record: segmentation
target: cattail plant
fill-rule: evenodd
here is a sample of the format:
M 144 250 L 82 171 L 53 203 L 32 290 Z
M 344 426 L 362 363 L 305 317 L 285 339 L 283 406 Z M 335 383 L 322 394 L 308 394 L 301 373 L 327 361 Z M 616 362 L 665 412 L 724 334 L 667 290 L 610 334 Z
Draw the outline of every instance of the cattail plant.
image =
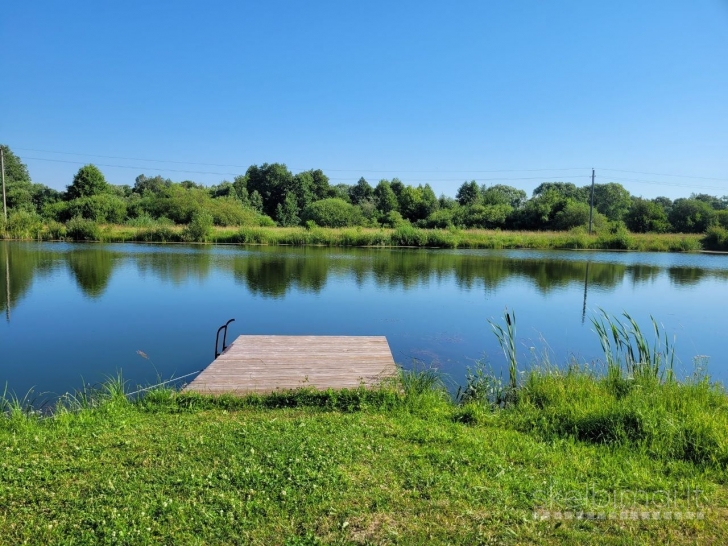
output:
M 517 386 L 517 360 L 516 345 L 515 341 L 516 337 L 516 321 L 515 312 L 512 312 L 512 318 L 506 307 L 504 314 L 504 318 L 506 325 L 505 330 L 501 325 L 489 320 L 491 327 L 497 338 L 508 364 L 509 372 L 509 390 L 512 397 L 515 397 Z

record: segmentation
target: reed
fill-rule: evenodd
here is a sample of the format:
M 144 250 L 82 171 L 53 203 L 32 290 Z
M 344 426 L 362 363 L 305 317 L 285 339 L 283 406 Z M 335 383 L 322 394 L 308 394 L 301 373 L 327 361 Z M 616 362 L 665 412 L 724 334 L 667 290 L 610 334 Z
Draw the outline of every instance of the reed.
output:
M 509 377 L 509 391 L 510 399 L 514 402 L 518 388 L 518 366 L 516 346 L 516 321 L 515 310 L 510 314 L 506 308 L 504 315 L 505 328 L 492 321 L 488 321 L 496 337 L 507 362 Z
M 597 334 L 607 363 L 608 376 L 619 378 L 624 368 L 628 376 L 645 376 L 670 380 L 674 380 L 674 364 L 675 356 L 674 339 L 672 343 L 667 333 L 651 315 L 650 319 L 654 333 L 654 339 L 652 347 L 635 320 L 627 312 L 623 313 L 626 321 L 619 320 L 600 309 L 599 315 L 590 318 Z

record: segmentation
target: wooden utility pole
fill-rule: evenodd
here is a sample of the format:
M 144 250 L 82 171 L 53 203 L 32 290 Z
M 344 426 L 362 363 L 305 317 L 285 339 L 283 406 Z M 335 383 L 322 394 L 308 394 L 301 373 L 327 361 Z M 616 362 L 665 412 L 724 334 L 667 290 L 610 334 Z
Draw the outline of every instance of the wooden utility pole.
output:
M 6 195 L 5 182 L 4 159 L 4 155 L 2 147 L 0 147 L 0 169 L 2 173 L 2 186 L 3 208 L 4 218 L 7 222 L 7 214 Z
M 592 169 L 591 195 L 590 205 L 589 224 L 589 233 L 591 236 L 592 232 L 593 209 L 594 205 L 594 191 L 595 175 L 595 171 L 596 170 Z

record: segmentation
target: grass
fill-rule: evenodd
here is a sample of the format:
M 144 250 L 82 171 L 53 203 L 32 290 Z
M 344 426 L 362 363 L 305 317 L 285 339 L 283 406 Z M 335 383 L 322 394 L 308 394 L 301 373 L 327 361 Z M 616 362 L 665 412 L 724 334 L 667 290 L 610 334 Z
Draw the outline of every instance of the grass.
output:
M 399 381 L 374 390 L 315 391 L 310 389 L 246 397 L 208 397 L 158 388 L 141 397 L 129 397 L 122 377 L 111 378 L 103 388 L 62 400 L 50 418 L 30 411 L 24 401 L 7 396 L 0 428 L 0 544 L 38 543 L 203 544 L 523 544 L 727 543 L 725 516 L 728 505 L 728 395 L 701 373 L 684 383 L 667 378 L 664 357 L 655 373 L 642 373 L 614 359 L 620 373 L 607 374 L 592 366 L 574 365 L 561 370 L 545 364 L 520 372 L 515 392 L 481 367 L 471 372 L 457 399 L 451 399 L 441 376 L 429 368 L 404 371 Z M 627 321 L 622 325 L 635 347 L 647 338 Z M 507 347 L 515 335 L 515 316 L 510 314 L 511 324 L 502 333 Z M 602 315 L 602 324 L 610 330 L 618 319 Z
M 379 228 L 314 228 L 250 227 L 214 227 L 206 241 L 212 243 L 280 245 L 312 245 L 342 247 L 363 246 L 492 249 L 554 249 L 659 251 L 682 252 L 716 248 L 713 239 L 699 234 L 640 234 L 624 232 L 595 234 L 591 235 L 579 229 L 568 232 L 539 232 L 488 230 L 423 229 L 406 226 L 395 229 Z M 53 240 L 64 237 L 70 240 L 98 240 L 104 242 L 185 242 L 185 227 L 151 221 L 127 225 L 87 226 L 75 226 L 66 232 L 59 225 L 39 226 L 31 235 L 26 231 L 16 233 L 6 232 L 5 238 Z

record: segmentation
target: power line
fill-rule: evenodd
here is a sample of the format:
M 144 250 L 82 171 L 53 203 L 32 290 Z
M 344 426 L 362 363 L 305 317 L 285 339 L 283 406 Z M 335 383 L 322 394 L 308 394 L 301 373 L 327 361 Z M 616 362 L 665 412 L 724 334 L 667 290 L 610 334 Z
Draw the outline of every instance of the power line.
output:
M 96 166 L 110 167 L 115 168 L 122 168 L 140 170 L 151 170 L 165 172 L 189 173 L 200 174 L 227 175 L 236 176 L 241 173 L 214 172 L 210 171 L 182 170 L 177 169 L 159 168 L 144 166 L 115 165 L 98 163 Z M 26 157 L 25 159 L 72 164 L 85 164 L 85 162 L 65 160 L 33 157 Z
M 208 174 L 224 176 L 236 176 L 241 173 L 210 171 L 206 171 L 175 169 L 168 169 L 155 167 L 124 165 L 98 163 L 95 165 L 103 167 L 133 169 L 141 171 L 147 170 L 151 170 L 163 172 L 170 172 L 194 174 Z M 476 178 L 475 181 L 521 180 L 544 180 L 542 175 L 537 177 L 504 177 Z M 23 159 L 84 165 L 86 162 L 78 161 L 66 160 L 34 157 L 27 157 Z M 461 179 L 449 178 L 439 178 L 437 179 L 430 179 L 410 180 L 410 182 L 446 182 L 453 181 L 457 182 Z M 567 176 L 558 176 L 558 178 L 584 178 L 584 175 L 569 175 Z M 352 178 L 329 177 L 330 180 L 349 180 Z M 465 172 L 505 172 L 503 171 L 462 171 Z
M 620 172 L 638 174 L 644 174 L 654 176 L 664 176 L 682 178 L 698 179 L 705 180 L 724 181 L 728 182 L 728 179 L 724 178 L 719 178 L 707 177 L 688 175 L 680 175 L 674 174 L 658 173 L 639 171 L 635 171 L 616 169 L 601 169 L 601 170 L 613 172 Z
M 494 173 L 517 172 L 573 171 L 578 170 L 585 171 L 589 169 L 578 167 L 568 167 L 566 168 L 513 169 L 479 170 L 446 170 L 442 169 L 422 170 L 380 169 L 322 169 L 329 172 L 382 173 L 390 173 L 394 172 L 407 173 Z M 247 169 L 250 165 L 225 164 L 153 159 L 80 153 L 45 150 L 29 148 L 14 148 L 17 150 L 66 155 L 72 155 L 88 157 L 98 157 L 100 158 L 175 164 L 241 168 Z M 63 160 L 57 160 L 37 158 L 26 158 L 60 162 Z M 184 172 L 201 172 L 199 171 L 181 171 Z M 304 169 L 294 169 L 297 170 L 306 170 Z
M 687 184 L 678 182 L 668 182 L 652 180 L 638 179 L 618 177 L 601 177 L 602 179 L 614 181 L 647 184 L 663 186 L 678 187 L 682 187 L 696 189 L 714 189 L 728 191 L 728 189 L 720 186 Z
M 416 170 L 330 169 L 323 169 L 328 172 L 377 173 L 407 173 L 414 174 L 435 173 L 446 174 L 507 173 L 556 172 L 581 170 L 586 171 L 587 169 L 572 167 L 564 168 L 520 169 L 466 170 Z M 249 166 L 226 164 L 193 162 L 113 156 L 44 150 L 28 148 L 15 148 L 22 150 L 56 154 L 85 156 L 124 160 L 175 164 L 241 168 L 246 170 Z M 136 170 L 140 172 L 149 171 L 226 176 L 239 176 L 241 172 L 231 172 L 185 169 L 163 168 L 157 167 L 99 163 L 98 166 L 104 167 Z M 599 179 L 675 187 L 707 189 L 728 191 L 726 188 L 720 186 L 692 184 L 613 176 L 607 177 L 600 175 Z M 558 175 L 528 176 L 479 177 L 473 180 L 480 182 L 542 180 L 546 178 L 563 179 L 576 179 L 589 178 L 585 175 Z M 599 171 L 640 174 L 700 180 L 728 181 L 728 179 L 630 170 L 604 168 Z M 407 181 L 410 183 L 449 182 L 460 182 L 461 178 L 450 177 L 446 178 L 425 178 Z M 25 157 L 24 159 L 39 161 L 84 165 L 85 161 L 78 161 L 37 157 Z M 352 177 L 342 177 L 328 177 L 332 181 L 350 181 Z

